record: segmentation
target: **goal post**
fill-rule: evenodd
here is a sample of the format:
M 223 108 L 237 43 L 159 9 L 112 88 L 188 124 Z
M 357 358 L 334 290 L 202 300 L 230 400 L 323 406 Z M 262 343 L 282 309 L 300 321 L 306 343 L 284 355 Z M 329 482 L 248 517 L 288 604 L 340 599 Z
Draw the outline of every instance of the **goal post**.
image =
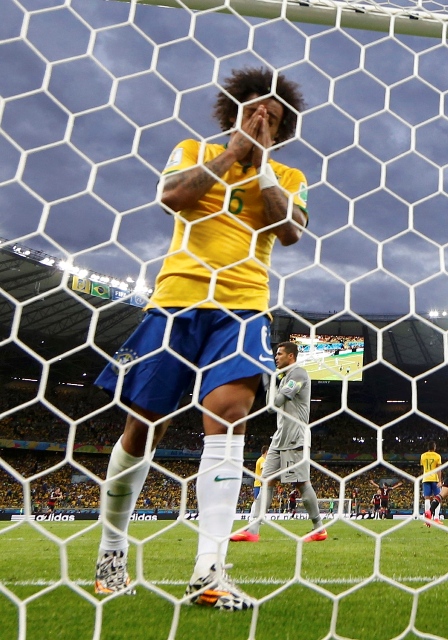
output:
M 206 11 L 213 10 L 224 13 L 234 13 L 239 15 L 269 19 L 283 18 L 292 22 L 305 23 L 342 28 L 350 28 L 408 35 L 418 35 L 424 37 L 440 38 L 446 34 L 447 16 L 422 10 L 420 2 L 410 2 L 408 6 L 400 8 L 389 4 L 382 4 L 374 2 L 349 2 L 313 0 L 227 0 L 223 2 L 219 0 L 137 0 L 141 4 L 177 8 L 186 8 L 192 11 Z M 129 0 L 119 0 L 123 2 L 129 2 Z

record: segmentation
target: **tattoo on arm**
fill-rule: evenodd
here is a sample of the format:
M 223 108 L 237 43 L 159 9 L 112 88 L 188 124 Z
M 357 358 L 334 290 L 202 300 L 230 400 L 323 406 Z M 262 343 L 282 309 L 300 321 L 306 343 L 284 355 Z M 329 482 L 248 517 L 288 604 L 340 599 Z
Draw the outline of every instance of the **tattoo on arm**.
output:
M 272 188 L 263 190 L 264 208 L 266 221 L 269 225 L 280 221 L 284 221 L 284 225 L 278 226 L 273 230 L 280 239 L 284 238 L 289 235 L 290 240 L 297 241 L 301 234 L 301 230 L 298 225 L 302 226 L 306 226 L 306 216 L 299 206 L 295 204 L 292 205 L 292 216 L 288 217 L 289 204 L 288 199 L 282 191 L 278 188 Z
M 218 178 L 222 176 L 230 167 L 234 161 L 223 155 L 215 158 L 206 163 L 202 166 L 196 166 L 178 173 L 170 174 L 165 183 L 165 187 L 166 191 L 171 192 L 178 189 L 182 189 L 189 193 L 189 197 L 193 199 L 198 199 L 212 188 Z

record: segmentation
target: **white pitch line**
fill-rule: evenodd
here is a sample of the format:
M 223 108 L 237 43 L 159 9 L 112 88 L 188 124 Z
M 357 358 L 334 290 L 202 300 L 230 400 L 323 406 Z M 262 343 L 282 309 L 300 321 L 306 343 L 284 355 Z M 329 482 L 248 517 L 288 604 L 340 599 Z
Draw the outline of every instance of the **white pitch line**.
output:
M 319 585 L 351 585 L 358 584 L 367 578 L 352 577 L 335 579 L 325 578 L 308 578 L 304 577 L 303 579 L 311 583 Z M 25 587 L 30 586 L 45 587 L 54 585 L 57 581 L 47 580 L 26 580 L 22 581 L 0 581 L 1 584 L 8 587 Z M 269 578 L 252 578 L 246 577 L 237 580 L 238 584 L 261 585 L 285 585 L 288 580 L 283 580 L 271 577 Z M 392 576 L 393 580 L 399 583 L 425 582 L 429 583 L 439 578 L 441 576 Z M 178 586 L 185 585 L 185 581 L 181 580 L 153 580 L 149 582 L 155 585 L 170 586 Z M 81 587 L 89 586 L 93 584 L 93 580 L 73 580 L 72 582 Z

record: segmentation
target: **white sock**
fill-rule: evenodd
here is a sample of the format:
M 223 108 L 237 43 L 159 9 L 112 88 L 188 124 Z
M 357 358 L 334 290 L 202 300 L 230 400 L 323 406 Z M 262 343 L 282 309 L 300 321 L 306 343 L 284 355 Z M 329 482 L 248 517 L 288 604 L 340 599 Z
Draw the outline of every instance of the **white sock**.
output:
M 204 447 L 201 459 L 196 486 L 199 516 L 199 533 L 197 557 L 193 576 L 194 580 L 207 574 L 214 563 L 218 567 L 224 564 L 240 491 L 243 469 L 244 435 L 231 435 L 230 456 L 225 458 L 227 438 L 225 435 L 204 436 Z
M 103 521 L 102 536 L 100 546 L 100 554 L 107 551 L 122 550 L 126 552 L 128 547 L 127 534 L 130 518 L 149 471 L 150 461 L 145 461 L 137 469 L 133 468 L 145 458 L 132 456 L 123 449 L 120 438 L 114 446 L 108 466 L 107 477 L 110 481 L 105 483 L 102 490 L 101 513 Z M 112 478 L 126 469 L 131 469 L 128 473 L 116 480 Z M 114 525 L 120 532 L 113 531 L 107 523 Z
M 436 519 L 436 520 L 440 519 L 440 515 L 441 505 L 440 503 L 436 508 L 434 515 L 434 519 Z
M 250 522 L 255 519 L 256 502 L 257 502 L 259 496 L 256 498 L 255 498 L 251 506 L 251 508 L 249 516 L 249 522 Z
M 254 516 L 254 520 L 259 517 L 261 513 L 262 497 L 263 493 L 267 495 L 266 505 L 265 509 L 265 513 L 269 508 L 272 502 L 273 496 L 274 486 L 261 487 L 259 495 L 255 503 Z M 261 520 L 252 522 L 247 530 L 253 534 L 259 534 L 261 524 Z
M 430 505 L 431 501 L 429 498 L 425 498 L 425 511 L 428 511 L 430 509 Z
M 314 529 L 320 528 L 322 525 L 322 520 L 321 520 L 319 507 L 316 495 L 314 489 L 309 481 L 308 481 L 301 485 L 300 491 L 303 503 L 306 509 L 313 524 Z

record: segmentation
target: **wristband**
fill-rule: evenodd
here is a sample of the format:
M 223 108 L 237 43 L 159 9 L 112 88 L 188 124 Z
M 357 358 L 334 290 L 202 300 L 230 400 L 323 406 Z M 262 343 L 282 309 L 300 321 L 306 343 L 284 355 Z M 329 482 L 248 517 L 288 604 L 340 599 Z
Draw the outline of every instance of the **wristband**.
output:
M 262 190 L 278 186 L 278 182 L 273 169 L 270 164 L 266 164 L 265 167 L 264 174 L 260 174 L 258 177 L 259 182 L 260 190 Z

